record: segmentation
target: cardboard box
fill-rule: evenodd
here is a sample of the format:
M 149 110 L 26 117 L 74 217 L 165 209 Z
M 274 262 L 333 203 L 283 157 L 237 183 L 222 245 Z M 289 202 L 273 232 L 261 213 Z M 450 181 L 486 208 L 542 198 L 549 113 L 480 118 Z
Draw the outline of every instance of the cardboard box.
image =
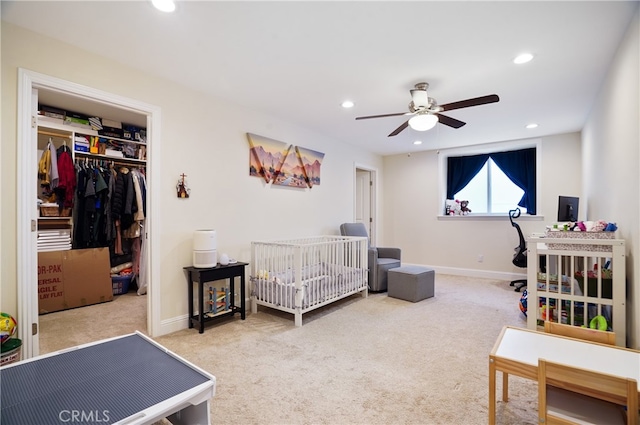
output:
M 38 252 L 38 279 L 39 313 L 44 314 L 67 309 L 111 301 L 113 300 L 112 286 L 110 274 L 110 264 L 108 247 L 87 249 L 44 252 Z

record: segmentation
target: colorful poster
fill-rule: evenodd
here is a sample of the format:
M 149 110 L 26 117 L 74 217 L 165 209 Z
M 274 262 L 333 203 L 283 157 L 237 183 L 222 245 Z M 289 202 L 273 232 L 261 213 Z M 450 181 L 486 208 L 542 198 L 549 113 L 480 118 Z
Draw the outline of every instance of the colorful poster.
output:
M 250 175 L 264 178 L 267 183 L 271 182 L 284 161 L 287 154 L 290 148 L 286 143 L 249 133 L 247 133 L 248 140 L 250 145 Z
M 307 183 L 310 188 L 314 185 L 320 185 L 321 180 L 320 175 L 322 161 L 324 157 L 324 153 L 315 151 L 302 147 L 296 146 L 296 152 L 303 169 Z

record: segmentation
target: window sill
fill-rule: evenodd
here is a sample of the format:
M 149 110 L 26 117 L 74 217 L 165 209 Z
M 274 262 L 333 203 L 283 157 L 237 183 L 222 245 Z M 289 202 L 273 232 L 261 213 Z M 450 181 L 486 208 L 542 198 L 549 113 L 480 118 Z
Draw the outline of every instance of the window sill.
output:
M 483 221 L 491 221 L 508 220 L 510 216 L 506 213 L 494 214 L 471 213 L 471 214 L 462 216 L 458 216 L 438 215 L 437 220 L 447 221 L 452 220 L 460 220 Z M 545 216 L 539 215 L 531 215 L 523 214 L 515 220 L 520 221 L 543 221 Z

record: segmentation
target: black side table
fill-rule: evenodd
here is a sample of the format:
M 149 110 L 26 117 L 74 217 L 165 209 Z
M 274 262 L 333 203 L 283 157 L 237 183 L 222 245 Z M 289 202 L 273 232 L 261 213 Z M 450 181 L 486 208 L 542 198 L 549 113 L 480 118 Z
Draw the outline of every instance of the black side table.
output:
M 195 324 L 198 325 L 199 333 L 204 333 L 204 324 L 224 317 L 232 316 L 236 313 L 241 313 L 241 320 L 245 320 L 245 267 L 249 263 L 238 262 L 227 265 L 219 265 L 209 268 L 184 267 L 188 274 L 189 319 L 189 328 L 193 328 Z M 204 308 L 204 283 L 224 279 L 229 279 L 229 288 L 231 296 L 229 309 L 223 312 L 218 313 L 214 316 L 210 317 L 205 315 Z M 240 307 L 235 305 L 234 286 L 236 276 L 240 278 L 241 288 L 241 303 Z M 193 285 L 194 281 L 198 283 L 198 314 L 194 316 Z

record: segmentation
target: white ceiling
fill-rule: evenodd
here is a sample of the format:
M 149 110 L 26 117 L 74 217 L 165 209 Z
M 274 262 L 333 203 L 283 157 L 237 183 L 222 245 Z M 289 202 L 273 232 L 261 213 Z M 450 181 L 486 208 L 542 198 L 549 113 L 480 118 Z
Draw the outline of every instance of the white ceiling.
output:
M 357 145 L 383 155 L 580 131 L 617 48 L 638 5 L 637 1 L 490 2 L 380 1 L 269 2 L 180 1 L 174 14 L 159 13 L 146 1 L 2 2 L 2 20 L 27 28 L 243 106 L 247 112 L 262 111 L 346 143 Z M 468 123 L 458 130 L 438 124 L 433 130 L 421 133 L 407 129 L 395 137 L 386 137 L 407 118 L 402 116 L 356 121 L 354 117 L 407 111 L 412 85 L 422 81 L 430 83 L 429 95 L 441 104 L 496 93 L 501 102 L 448 112 L 449 116 Z M 513 65 L 512 58 L 525 51 L 535 54 L 534 60 L 526 65 Z M 357 104 L 347 111 L 339 105 L 346 98 Z M 538 122 L 538 129 L 525 130 L 526 123 Z M 412 144 L 417 137 L 424 142 L 420 147 Z

